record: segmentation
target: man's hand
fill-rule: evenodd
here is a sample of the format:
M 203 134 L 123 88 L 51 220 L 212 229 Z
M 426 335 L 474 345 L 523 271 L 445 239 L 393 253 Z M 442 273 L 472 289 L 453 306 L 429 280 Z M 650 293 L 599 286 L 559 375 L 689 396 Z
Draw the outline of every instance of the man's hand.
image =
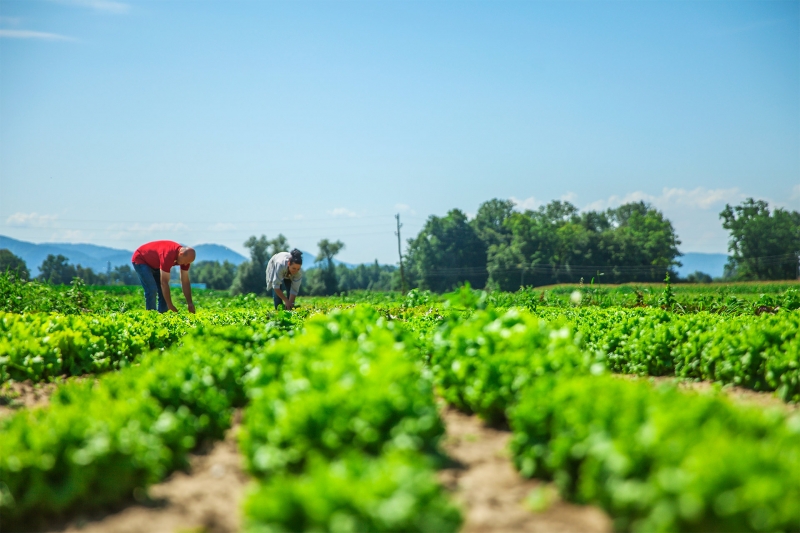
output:
M 191 304 L 188 304 L 188 311 L 193 314 L 196 312 L 195 307 L 193 303 L 189 303 Z
M 177 308 L 172 304 L 168 304 L 168 309 L 173 312 L 177 313 L 179 312 Z

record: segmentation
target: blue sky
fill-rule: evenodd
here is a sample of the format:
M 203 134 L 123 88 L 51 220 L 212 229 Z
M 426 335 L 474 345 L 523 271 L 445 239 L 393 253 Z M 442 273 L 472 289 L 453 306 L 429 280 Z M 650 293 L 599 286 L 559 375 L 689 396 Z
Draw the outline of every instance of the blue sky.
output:
M 355 2 L 0 0 L 0 234 L 31 241 L 87 242 L 132 249 L 144 241 L 167 238 L 190 244 L 215 242 L 240 250 L 247 236 L 285 234 L 293 245 L 314 252 L 320 238 L 341 239 L 346 245 L 341 260 L 397 262 L 394 213 L 401 213 L 404 238 L 415 236 L 428 216 L 459 208 L 470 214 L 489 198 L 512 198 L 521 209 L 564 198 L 583 209 L 602 209 L 632 200 L 648 200 L 672 220 L 687 252 L 725 252 L 727 236 L 717 215 L 724 206 L 751 196 L 800 211 L 800 1 L 567 2 L 453 1 Z

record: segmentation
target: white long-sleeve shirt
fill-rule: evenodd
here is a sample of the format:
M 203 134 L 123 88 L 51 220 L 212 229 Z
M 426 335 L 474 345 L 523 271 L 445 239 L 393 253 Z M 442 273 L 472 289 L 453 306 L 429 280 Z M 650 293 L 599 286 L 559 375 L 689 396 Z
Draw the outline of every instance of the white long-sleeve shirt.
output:
M 292 255 L 288 252 L 280 252 L 272 256 L 268 264 L 266 270 L 266 285 L 268 290 L 279 289 L 281 284 L 285 280 L 291 280 L 291 284 L 290 295 L 297 295 L 299 290 L 302 278 L 302 269 L 293 275 L 289 271 L 289 261 Z

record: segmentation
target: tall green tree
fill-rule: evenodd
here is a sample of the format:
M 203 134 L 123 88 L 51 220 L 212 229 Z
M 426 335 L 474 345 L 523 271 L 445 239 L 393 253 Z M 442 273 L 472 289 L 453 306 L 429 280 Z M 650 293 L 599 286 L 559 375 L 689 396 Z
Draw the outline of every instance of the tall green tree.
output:
M 765 280 L 792 279 L 797 276 L 797 253 L 800 248 L 800 213 L 777 208 L 771 212 L 766 201 L 749 198 L 737 206 L 726 205 L 720 216 L 723 221 L 723 227 L 730 232 L 728 249 L 730 254 L 726 270 L 727 277 L 742 280 Z
M 677 247 L 680 243 L 670 221 L 657 210 L 642 202 L 631 203 L 603 212 L 590 211 L 582 213 L 569 202 L 555 201 L 534 210 L 510 214 L 503 223 L 509 235 L 501 244 L 488 247 L 488 268 L 490 275 L 488 286 L 505 290 L 515 290 L 523 285 L 543 285 L 595 278 L 603 282 L 643 281 L 661 281 L 668 270 L 673 275 L 679 253 Z
M 77 271 L 74 265 L 68 264 L 68 258 L 61 254 L 55 255 L 49 254 L 42 263 L 39 268 L 40 272 L 38 279 L 53 284 L 68 284 L 72 282 L 73 278 L 77 276 Z
M 502 200 L 494 198 L 480 205 L 478 210 L 474 219 L 470 221 L 470 225 L 474 228 L 475 232 L 487 248 L 500 245 L 506 243 L 510 236 L 510 232 L 508 228 L 505 224 L 514 212 L 514 203 L 509 200 Z
M 319 251 L 315 259 L 316 263 L 325 262 L 319 268 L 326 295 L 332 295 L 339 292 L 338 278 L 333 259 L 345 246 L 341 241 L 332 242 L 327 239 L 323 239 L 318 244 Z
M 114 268 L 111 272 L 111 276 L 109 280 L 109 284 L 132 285 L 139 285 L 140 281 L 136 272 L 132 269 L 130 265 L 121 265 Z
M 613 281 L 662 281 L 667 271 L 671 278 L 678 278 L 673 267 L 680 266 L 678 246 L 680 242 L 670 221 L 659 211 L 643 202 L 636 202 L 623 205 L 615 209 L 608 209 L 607 214 L 612 226 L 606 233 L 610 233 L 610 237 L 605 242 L 608 247 L 608 264 L 619 266 L 610 270 Z
M 269 241 L 268 240 L 269 248 L 269 253 L 270 257 L 275 254 L 281 252 L 286 252 L 290 250 L 290 246 L 287 238 L 283 234 L 279 234 L 277 237 Z
M 262 235 L 261 237 L 251 236 L 243 245 L 250 250 L 250 260 L 246 261 L 239 265 L 237 272 L 231 287 L 232 294 L 245 294 L 252 293 L 260 295 L 266 295 L 266 267 L 270 257 L 270 248 L 274 244 L 274 240 L 268 240 L 266 236 Z
M 7 272 L 12 275 L 18 280 L 29 281 L 30 274 L 26 264 L 22 258 L 17 256 L 7 249 L 0 249 L 0 274 Z
M 192 265 L 191 269 L 192 273 L 192 282 L 205 283 L 208 288 L 219 290 L 228 290 L 230 289 L 236 274 L 236 266 L 228 261 L 221 263 L 218 261 L 202 261 Z
M 380 291 L 401 290 L 400 283 L 399 270 L 396 266 L 390 265 L 379 265 L 377 260 L 371 264 L 360 264 L 353 268 L 350 268 L 343 264 L 336 265 L 336 271 L 338 279 L 338 287 L 340 291 L 352 291 L 357 290 Z
M 487 264 L 487 248 L 463 212 L 454 208 L 444 217 L 431 216 L 417 236 L 409 241 L 407 257 L 410 273 L 414 281 L 422 288 L 440 292 L 448 291 L 465 282 L 469 282 L 472 286 L 481 288 L 485 286 L 488 275 L 486 268 Z

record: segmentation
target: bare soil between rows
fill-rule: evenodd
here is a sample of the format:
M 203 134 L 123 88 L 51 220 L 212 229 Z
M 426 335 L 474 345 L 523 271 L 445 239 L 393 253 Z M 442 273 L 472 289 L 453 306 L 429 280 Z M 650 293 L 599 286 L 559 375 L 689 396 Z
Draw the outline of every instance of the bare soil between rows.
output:
M 447 430 L 442 448 L 453 463 L 438 473 L 439 480 L 461 506 L 464 516 L 463 533 L 494 532 L 564 533 L 569 532 L 601 533 L 612 531 L 612 522 L 606 514 L 596 507 L 575 505 L 558 499 L 554 489 L 541 481 L 525 479 L 514 468 L 508 452 L 509 431 L 486 426 L 477 416 L 465 414 L 441 402 L 440 411 Z M 240 426 L 241 412 L 237 412 L 233 425 L 223 440 L 209 446 L 205 452 L 191 455 L 189 472 L 175 472 L 163 482 L 150 487 L 143 503 L 133 503 L 116 512 L 75 518 L 64 524 L 54 525 L 47 531 L 69 533 L 136 533 L 141 532 L 164 533 L 233 533 L 241 529 L 241 501 L 250 479 L 244 470 L 236 436 Z M 50 395 L 60 383 L 38 384 L 23 382 L 3 387 L 0 398 L 0 418 L 21 408 L 33 408 L 47 404 Z M 783 402 L 773 394 L 727 386 L 720 390 L 737 403 L 797 412 L 800 406 Z M 642 377 L 619 375 L 623 379 L 650 379 L 656 382 L 675 383 L 678 387 L 703 392 L 717 388 L 713 383 L 680 380 L 673 377 Z M 550 504 L 540 511 L 534 511 L 527 500 L 532 491 L 550 495 Z
M 463 533 L 488 532 L 556 532 L 606 533 L 611 531 L 611 522 L 600 509 L 573 505 L 556 500 L 546 511 L 535 513 L 526 507 L 525 500 L 532 489 L 541 486 L 540 481 L 523 479 L 513 467 L 507 451 L 510 432 L 487 427 L 475 416 L 466 415 L 448 407 L 441 407 L 447 433 L 442 447 L 452 460 L 452 466 L 439 472 L 439 480 L 461 506 L 465 517 Z M 67 524 L 48 531 L 66 533 L 163 533 L 186 532 L 233 533 L 241 528 L 241 503 L 249 478 L 242 468 L 242 459 L 235 439 L 240 424 L 238 415 L 236 422 L 223 441 L 214 444 L 208 453 L 192 455 L 190 472 L 178 472 L 148 490 L 150 504 L 134 504 L 120 511 L 102 516 L 76 518 Z
M 209 533 L 231 533 L 239 531 L 241 514 L 240 503 L 250 478 L 244 471 L 236 437 L 240 426 L 241 415 L 239 410 L 224 440 L 214 443 L 207 452 L 191 455 L 189 472 L 175 472 L 164 481 L 148 488 L 149 503 L 132 505 L 118 512 L 99 517 L 77 518 L 66 525 L 49 531 L 68 533 L 172 533 L 176 532 Z
M 493 532 L 498 533 L 528 532 L 533 533 L 600 533 L 612 531 L 612 523 L 606 514 L 596 507 L 580 506 L 564 502 L 555 497 L 551 505 L 541 512 L 533 512 L 525 502 L 532 490 L 543 487 L 543 481 L 525 479 L 515 470 L 509 456 L 508 443 L 511 435 L 509 431 L 487 427 L 477 416 L 464 414 L 451 407 L 445 406 L 440 410 L 446 427 L 446 438 L 443 444 L 444 450 L 457 464 L 439 472 L 439 479 L 461 505 L 465 520 L 461 533 Z

